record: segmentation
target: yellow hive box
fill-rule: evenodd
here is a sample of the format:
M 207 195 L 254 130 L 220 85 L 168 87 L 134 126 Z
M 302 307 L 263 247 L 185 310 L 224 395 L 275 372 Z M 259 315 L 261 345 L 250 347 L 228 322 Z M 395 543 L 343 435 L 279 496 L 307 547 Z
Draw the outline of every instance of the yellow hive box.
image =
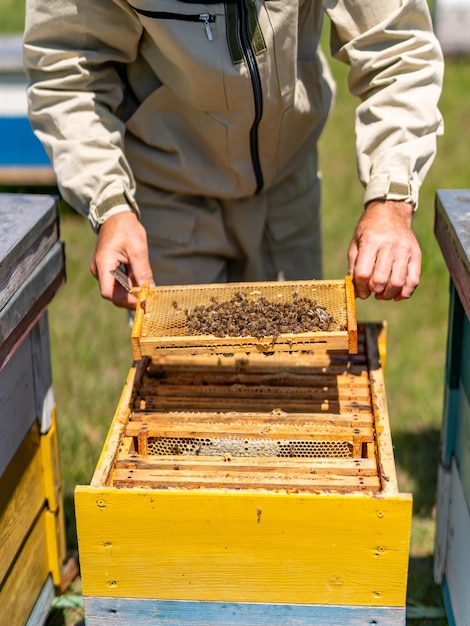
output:
M 43 622 L 56 589 L 60 587 L 62 576 L 62 566 L 65 556 L 65 537 L 58 455 L 58 442 L 54 411 L 52 424 L 47 434 L 40 433 L 37 420 L 32 425 L 0 479 L 0 599 L 1 615 L 13 626 L 32 626 Z
M 91 485 L 76 487 L 76 516 L 87 625 L 92 626 L 111 613 L 123 624 L 229 625 L 344 624 L 404 624 L 412 502 L 411 496 L 398 491 L 379 348 L 378 325 L 369 324 L 359 327 L 358 354 L 325 350 L 294 354 L 175 357 L 141 360 L 130 372 Z

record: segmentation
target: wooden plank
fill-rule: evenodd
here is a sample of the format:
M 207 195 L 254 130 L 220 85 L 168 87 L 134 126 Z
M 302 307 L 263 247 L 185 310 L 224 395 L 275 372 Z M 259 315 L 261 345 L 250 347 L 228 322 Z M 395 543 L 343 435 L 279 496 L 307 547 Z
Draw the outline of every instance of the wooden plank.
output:
M 163 491 L 79 486 L 74 490 L 84 596 L 102 596 L 231 602 L 263 602 L 405 607 L 411 513 L 411 497 L 406 495 L 388 497 L 353 494 L 324 494 L 312 495 L 245 492 Z
M 450 300 L 447 338 L 443 414 L 443 422 L 441 428 L 441 461 L 444 466 L 450 468 L 453 454 L 455 450 L 458 414 L 459 391 L 461 371 L 463 365 L 462 356 L 462 338 L 464 321 L 466 316 L 452 280 L 450 286 Z
M 356 429 L 363 429 L 367 430 L 373 426 L 373 413 L 349 413 L 345 414 L 325 413 L 289 413 L 282 411 L 256 412 L 235 411 L 222 413 L 210 410 L 201 410 L 199 411 L 176 411 L 168 412 L 156 411 L 152 412 L 140 411 L 133 411 L 129 418 L 130 420 L 126 428 L 138 428 L 144 421 L 151 429 L 153 424 L 163 424 L 167 425 L 176 424 L 188 424 L 196 422 L 201 426 L 207 423 L 217 422 L 220 426 L 229 425 L 235 428 L 248 423 L 256 423 L 261 430 L 277 424 L 291 425 L 293 428 L 314 427 L 320 432 L 333 428 L 348 429 L 352 432 Z
M 47 227 L 43 234 L 33 231 L 35 236 L 39 238 L 31 244 L 31 248 L 24 250 L 22 256 L 11 268 L 1 267 L 0 290 L 0 309 L 3 308 L 8 301 L 23 284 L 33 270 L 44 257 L 47 252 L 58 239 L 58 224 L 54 222 Z
M 441 464 L 438 469 L 436 516 L 436 523 L 433 568 L 435 583 L 442 584 L 444 579 L 446 563 L 447 543 L 449 532 L 449 516 L 450 498 L 451 482 L 452 478 L 451 469 Z
M 60 469 L 59 446 L 56 419 L 54 409 L 51 425 L 47 433 L 42 434 L 40 441 L 42 464 L 42 475 L 44 483 L 44 490 L 48 504 L 48 509 L 54 513 L 57 512 L 62 503 L 62 485 Z
M 461 482 L 464 495 L 469 507 L 470 507 L 470 403 L 463 384 L 461 384 L 457 392 L 458 399 L 457 404 L 458 408 L 457 415 L 456 435 L 454 455 L 459 468 Z M 470 363 L 467 361 L 466 367 L 470 368 Z
M 369 389 L 367 379 L 362 378 L 359 384 L 355 384 L 355 380 L 345 381 L 336 380 L 329 385 L 326 380 L 301 386 L 293 385 L 272 385 L 254 382 L 242 383 L 232 383 L 214 382 L 209 379 L 202 383 L 190 382 L 186 384 L 176 381 L 154 382 L 149 385 L 143 384 L 139 390 L 139 396 L 145 397 L 150 396 L 166 396 L 175 394 L 175 390 L 179 395 L 192 397 L 201 396 L 213 396 L 228 395 L 232 397 L 282 397 L 286 395 L 302 399 L 321 396 L 330 398 L 341 397 L 369 397 Z
M 42 195 L 0 194 L 0 215 L 2 226 L 0 234 L 0 311 L 13 294 L 17 291 L 46 253 L 58 239 L 58 205 L 57 198 Z
M 23 545 L 20 553 L 14 563 L 5 582 L 0 588 L 0 603 L 2 616 L 8 616 L 8 626 L 24 626 L 28 619 L 45 584 L 49 574 L 49 566 L 45 538 L 46 534 L 45 525 L 45 512 L 38 519 Z
M 375 419 L 375 428 L 377 440 L 376 452 L 379 469 L 379 473 L 382 483 L 382 490 L 385 494 L 389 493 L 394 494 L 398 492 L 398 488 L 388 411 L 383 374 L 380 364 L 380 358 L 377 343 L 377 328 L 373 325 L 366 325 L 367 348 L 372 402 Z
M 212 398 L 210 404 L 215 411 L 238 411 L 242 406 L 245 411 L 261 412 L 271 411 L 298 412 L 350 414 L 363 413 L 370 414 L 371 410 L 370 398 L 347 399 L 335 398 L 315 398 L 305 401 L 301 399 L 287 397 L 277 399 L 266 399 L 262 397 L 253 399 L 244 398 L 242 403 L 239 399 L 234 399 L 226 397 L 216 399 Z M 155 397 L 139 398 L 136 402 L 136 409 L 147 411 L 203 410 L 207 408 L 208 399 L 204 397 L 200 398 L 189 397 L 183 398 L 170 396 L 168 397 Z
M 52 602 L 55 596 L 55 589 L 50 575 L 46 581 L 25 626 L 38 626 L 45 623 L 51 607 Z
M 470 228 L 468 217 L 470 206 L 470 190 L 439 190 L 436 195 L 435 208 L 435 234 L 450 273 L 452 280 L 455 284 L 458 294 L 468 318 L 470 318 Z
M 45 255 L 38 265 L 34 269 L 23 284 L 9 300 L 1 311 L 0 340 L 0 371 L 13 353 L 17 346 L 35 324 L 43 312 L 65 280 L 64 250 L 62 242 L 56 242 Z
M 176 391 L 182 395 L 219 395 L 225 392 L 235 396 L 251 395 L 254 393 L 267 396 L 274 394 L 280 396 L 288 394 L 293 396 L 308 397 L 312 395 L 342 395 L 346 397 L 353 395 L 368 395 L 369 389 L 368 377 L 362 376 L 357 378 L 350 376 L 326 377 L 306 378 L 296 381 L 300 384 L 294 384 L 294 380 L 282 382 L 273 380 L 274 376 L 233 381 L 228 379 L 224 380 L 222 375 L 212 377 L 210 373 L 198 380 L 192 379 L 190 375 L 184 380 L 177 378 L 158 380 L 144 380 L 139 390 L 141 396 L 171 395 Z
M 227 463 L 230 463 L 230 472 L 244 471 L 261 472 L 291 471 L 310 474 L 314 471 L 319 474 L 339 472 L 339 466 L 343 475 L 364 476 L 372 476 L 377 474 L 377 468 L 374 458 L 366 459 L 328 458 L 316 459 L 314 470 L 312 470 L 312 459 L 300 458 L 288 458 L 268 459 L 257 457 L 234 457 L 229 461 L 223 457 L 189 457 L 175 456 L 157 457 L 146 459 L 131 453 L 120 454 L 116 462 L 116 468 L 136 468 L 149 470 L 153 469 L 170 468 L 177 472 L 183 473 L 195 470 L 200 472 L 204 469 L 209 473 L 213 471 L 221 471 L 221 465 L 227 470 Z
M 456 624 L 467 624 L 470 613 L 470 596 L 468 592 L 470 585 L 470 560 L 468 556 L 468 546 L 470 546 L 470 518 L 469 507 L 466 501 L 458 466 L 454 460 L 452 464 L 448 520 L 449 518 L 449 527 L 453 531 L 448 533 L 445 566 L 445 576 L 454 618 Z
M 325 424 L 321 426 L 317 423 L 312 425 L 308 423 L 297 424 L 293 421 L 289 423 L 282 420 L 268 425 L 259 422 L 228 424 L 224 425 L 215 420 L 213 423 L 186 422 L 182 424 L 175 423 L 169 424 L 163 422 L 159 423 L 151 422 L 128 422 L 124 435 L 137 437 L 144 427 L 147 437 L 172 437 L 185 438 L 200 437 L 217 439 L 235 437 L 239 438 L 270 439 L 312 440 L 319 441 L 326 440 L 351 441 L 355 438 L 359 438 L 363 441 L 373 441 L 374 435 L 371 424 L 367 427 L 344 427 L 334 424 Z
M 31 330 L 31 343 L 33 367 L 33 376 L 35 392 L 36 412 L 41 424 L 41 433 L 47 433 L 52 424 L 52 415 L 55 405 L 55 400 L 52 382 L 52 371 L 48 319 L 47 309 L 41 316 Z
M 138 469 L 116 469 L 113 474 L 113 486 L 119 488 L 130 488 L 143 487 L 155 490 L 182 489 L 230 489 L 259 490 L 268 491 L 272 490 L 299 493 L 312 493 L 334 491 L 335 493 L 372 492 L 380 491 L 381 484 L 377 475 L 371 476 L 351 476 L 342 472 L 340 466 L 336 473 L 331 472 L 323 473 L 317 472 L 309 476 L 304 473 L 296 473 L 292 471 L 286 473 L 276 472 L 272 470 L 268 473 L 232 471 L 231 465 L 224 472 L 221 468 L 209 467 L 210 472 L 203 468 L 198 472 L 175 472 L 174 468 L 162 469 L 153 467 L 147 470 Z
M 405 626 L 405 609 L 397 607 L 383 607 L 379 606 L 369 607 L 322 605 L 245 603 L 190 602 L 127 598 L 93 597 L 84 597 L 87 626 L 104 626 L 111 622 L 117 626 L 257 626 L 334 626 Z
M 366 368 L 358 368 L 357 374 L 338 366 L 335 373 L 332 366 L 315 369 L 313 366 L 303 371 L 285 367 L 278 371 L 273 362 L 274 368 L 253 369 L 249 371 L 238 371 L 234 368 L 227 368 L 221 364 L 218 368 L 206 367 L 179 369 L 169 367 L 163 368 L 150 367 L 143 380 L 142 387 L 158 385 L 203 385 L 209 382 L 214 385 L 231 385 L 235 384 L 254 385 L 311 387 L 318 386 L 366 386 L 368 382 Z
M 129 418 L 131 399 L 134 392 L 134 386 L 139 384 L 140 379 L 147 364 L 147 359 L 142 359 L 133 366 L 130 370 L 119 401 L 111 426 L 109 430 L 95 471 L 90 484 L 95 486 L 107 484 L 110 479 L 111 474 L 114 463 L 119 450 L 119 445 Z
M 446 614 L 447 619 L 448 623 L 447 626 L 457 626 L 452 612 L 452 608 L 450 600 L 448 587 L 446 578 L 444 577 L 442 588 L 442 592 Z
M 461 337 L 462 346 L 461 359 L 461 369 L 460 367 L 462 387 L 467 398 L 467 402 L 470 402 L 470 330 L 470 319 L 466 317 L 463 321 L 463 325 Z
M 170 355 L 182 353 L 193 355 L 212 353 L 213 354 L 225 354 L 229 352 L 241 351 L 246 353 L 255 352 L 263 352 L 282 351 L 290 353 L 294 350 L 314 350 L 317 345 L 324 346 L 331 350 L 343 350 L 348 347 L 348 336 L 346 331 L 323 333 L 313 334 L 306 336 L 302 333 L 290 336 L 284 340 L 282 336 L 273 342 L 272 338 L 252 339 L 232 337 L 225 341 L 214 339 L 214 336 L 202 336 L 186 337 L 183 345 L 170 336 L 157 339 L 140 337 L 140 350 L 142 355 L 153 356 L 159 353 Z
M 0 588 L 14 562 L 23 542 L 28 535 L 32 526 L 38 515 L 46 506 L 44 487 L 42 480 L 42 463 L 40 447 L 40 437 L 37 423 L 35 423 L 16 451 L 16 453 L 0 479 L 0 544 L 1 548 L 0 569 Z
M 148 294 L 149 286 L 144 284 L 139 295 L 139 304 L 136 309 L 134 316 L 134 320 L 131 335 L 131 342 L 134 360 L 137 361 L 141 361 L 144 356 L 142 352 L 140 338 L 142 333 L 142 329 L 146 308 L 145 304 Z
M 41 166 L 32 166 L 0 167 L 0 185 L 5 187 L 22 188 L 29 187 L 34 188 L 39 187 L 50 188 L 54 193 L 57 189 L 57 184 L 54 172 L 51 166 Z
M 0 477 L 13 457 L 21 442 L 27 434 L 37 417 L 34 393 L 31 350 L 29 337 L 20 343 L 14 355 L 0 371 Z
M 358 354 L 358 331 L 356 310 L 355 301 L 355 289 L 352 276 L 345 276 L 346 306 L 346 311 L 348 335 L 348 352 L 351 354 Z
M 184 355 L 165 357 L 156 357 L 151 360 L 148 371 L 148 376 L 164 376 L 168 372 L 170 376 L 189 373 L 196 375 L 199 373 L 224 371 L 236 374 L 258 375 L 280 373 L 291 373 L 302 376 L 329 372 L 335 375 L 349 372 L 356 376 L 367 372 L 367 364 L 364 349 L 364 338 L 362 329 L 360 337 L 361 352 L 353 356 L 344 351 L 330 352 L 325 351 L 285 353 L 274 353 L 267 355 L 250 354 L 249 359 L 246 354 L 231 356 L 217 355 L 193 355 L 189 361 Z
M 63 512 L 62 508 L 54 512 L 46 510 L 44 515 L 45 519 L 45 528 L 46 534 L 45 541 L 47 549 L 48 563 L 48 568 L 55 586 L 58 588 L 61 586 L 62 576 L 62 570 L 65 559 L 66 548 L 65 537 L 65 528 Z

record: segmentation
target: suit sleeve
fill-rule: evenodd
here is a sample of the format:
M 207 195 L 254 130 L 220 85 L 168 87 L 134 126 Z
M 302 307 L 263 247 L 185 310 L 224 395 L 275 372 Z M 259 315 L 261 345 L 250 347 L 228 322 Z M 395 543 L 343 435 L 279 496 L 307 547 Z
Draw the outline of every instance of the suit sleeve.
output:
M 361 0 L 345 0 L 338 2 L 324 1 L 324 7 L 332 22 L 331 49 L 333 56 L 350 65 L 348 84 L 351 93 L 361 99 L 356 111 L 356 140 L 359 177 L 365 188 L 365 203 L 375 199 L 405 200 L 417 207 L 419 190 L 436 153 L 436 137 L 442 133 L 443 123 L 438 107 L 443 77 L 443 56 L 438 42 L 433 32 L 429 11 L 425 0 Z
M 134 198 L 135 184 L 132 173 L 124 153 L 124 128 L 122 112 L 126 105 L 125 75 L 119 70 L 136 57 L 141 33 L 141 25 L 127 4 L 103 0 L 96 2 L 61 0 L 27 0 L 24 40 L 24 64 L 29 79 L 28 96 L 29 116 L 33 129 L 45 147 L 53 165 L 62 195 L 73 208 L 88 217 L 95 230 L 111 214 L 125 210 L 138 211 Z

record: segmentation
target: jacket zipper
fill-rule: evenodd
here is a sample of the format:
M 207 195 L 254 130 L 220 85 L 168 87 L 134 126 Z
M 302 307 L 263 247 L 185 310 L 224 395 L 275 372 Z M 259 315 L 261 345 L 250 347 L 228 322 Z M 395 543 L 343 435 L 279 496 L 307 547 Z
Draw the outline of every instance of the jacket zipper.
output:
M 248 35 L 247 10 L 245 4 L 245 0 L 238 0 L 239 13 L 240 17 L 239 24 L 239 29 L 240 39 L 250 75 L 253 92 L 255 113 L 253 123 L 250 132 L 250 148 L 252 163 L 256 181 L 256 195 L 262 190 L 264 183 L 259 154 L 258 130 L 262 115 L 263 103 L 261 81 L 259 71 L 250 39 Z
M 147 17 L 158 19 L 170 19 L 191 22 L 203 22 L 205 29 L 207 38 L 209 41 L 213 41 L 213 36 L 210 24 L 215 22 L 216 16 L 212 14 L 206 13 L 187 15 L 170 12 L 145 10 L 132 7 L 136 12 Z
M 227 0 L 236 2 L 239 10 L 239 33 L 241 45 L 251 79 L 254 102 L 254 118 L 249 137 L 250 143 L 250 152 L 256 184 L 256 195 L 262 190 L 264 183 L 259 154 L 258 130 L 262 115 L 263 107 L 261 80 L 249 34 L 248 21 L 248 15 L 244 0 Z M 147 10 L 131 7 L 138 13 L 147 17 L 162 19 L 173 19 L 183 21 L 200 22 L 204 24 L 208 40 L 212 42 L 213 36 L 210 24 L 215 22 L 215 15 L 207 13 L 192 15 L 184 15 L 176 13 Z M 220 0 L 209 0 L 210 5 Z M 196 0 L 186 0 L 190 4 Z

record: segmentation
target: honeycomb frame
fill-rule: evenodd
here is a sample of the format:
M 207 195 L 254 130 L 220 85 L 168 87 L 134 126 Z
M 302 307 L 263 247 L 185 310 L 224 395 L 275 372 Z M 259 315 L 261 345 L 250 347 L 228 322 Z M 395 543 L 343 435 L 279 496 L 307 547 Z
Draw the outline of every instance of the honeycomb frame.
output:
M 140 292 L 131 337 L 134 357 L 137 361 L 146 356 L 163 356 L 175 354 L 231 354 L 239 352 L 289 352 L 317 348 L 339 350 L 347 350 L 352 354 L 357 352 L 357 327 L 354 288 L 351 277 L 347 276 L 344 280 L 280 281 L 271 282 L 235 283 L 157 287 L 144 286 Z M 330 331 L 318 330 L 306 332 L 281 333 L 264 337 L 244 336 L 217 336 L 210 334 L 188 335 L 186 312 L 198 306 L 209 306 L 211 302 L 227 302 L 236 294 L 241 293 L 249 299 L 264 297 L 271 302 L 291 303 L 295 296 L 309 298 L 334 317 L 335 323 Z

